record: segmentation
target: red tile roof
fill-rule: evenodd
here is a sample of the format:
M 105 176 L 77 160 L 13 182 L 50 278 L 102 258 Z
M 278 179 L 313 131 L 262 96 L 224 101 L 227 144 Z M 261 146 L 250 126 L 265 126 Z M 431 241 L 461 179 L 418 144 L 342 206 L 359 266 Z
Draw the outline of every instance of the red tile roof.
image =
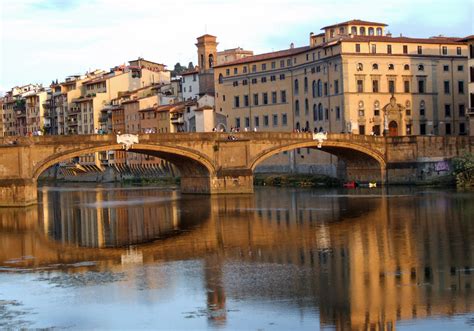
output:
M 352 20 L 340 23 L 334 24 L 335 25 L 326 26 L 320 29 L 323 30 L 329 28 L 341 26 L 350 25 L 356 25 L 375 26 L 387 26 L 387 24 L 374 22 L 360 20 L 358 19 L 354 19 Z
M 474 35 L 470 35 L 463 38 L 457 40 L 461 42 L 465 42 L 469 41 L 474 40 Z
M 232 65 L 253 62 L 263 61 L 277 58 L 290 56 L 305 52 L 311 48 L 308 46 L 304 46 L 302 47 L 292 48 L 284 50 L 250 56 L 233 61 L 214 66 L 215 68 L 220 67 L 224 67 Z

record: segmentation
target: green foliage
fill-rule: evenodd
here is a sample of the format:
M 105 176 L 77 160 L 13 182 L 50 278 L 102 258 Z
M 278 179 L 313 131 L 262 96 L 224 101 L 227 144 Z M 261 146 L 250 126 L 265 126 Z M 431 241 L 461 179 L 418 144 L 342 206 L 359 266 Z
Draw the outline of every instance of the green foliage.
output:
M 271 175 L 267 174 L 255 174 L 254 179 L 254 184 L 260 186 L 270 186 L 293 187 L 327 187 L 340 186 L 341 184 L 338 179 L 323 175 L 292 174 Z
M 189 69 L 185 66 L 182 66 L 179 62 L 175 64 L 174 68 L 171 72 L 171 76 L 174 77 L 181 74 L 183 72 L 188 70 Z
M 471 153 L 467 153 L 462 156 L 454 158 L 453 161 L 453 174 L 455 175 L 456 179 L 457 186 L 464 187 L 474 187 L 474 155 Z

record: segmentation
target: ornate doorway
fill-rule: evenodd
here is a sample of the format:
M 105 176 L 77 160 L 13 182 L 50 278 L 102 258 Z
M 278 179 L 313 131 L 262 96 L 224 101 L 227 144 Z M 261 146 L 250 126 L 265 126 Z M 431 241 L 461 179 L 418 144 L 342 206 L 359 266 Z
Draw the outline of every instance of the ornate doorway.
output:
M 398 136 L 398 125 L 396 121 L 391 121 L 389 124 L 389 136 Z

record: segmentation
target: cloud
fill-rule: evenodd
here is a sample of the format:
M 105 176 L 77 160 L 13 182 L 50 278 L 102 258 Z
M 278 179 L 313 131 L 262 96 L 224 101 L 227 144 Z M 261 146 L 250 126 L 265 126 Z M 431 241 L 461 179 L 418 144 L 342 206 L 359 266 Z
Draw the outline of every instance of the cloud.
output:
M 310 31 L 319 32 L 323 26 L 355 18 L 386 22 L 393 33 L 416 36 L 428 36 L 440 34 L 468 35 L 472 29 L 472 0 L 452 0 L 448 3 L 438 0 L 420 0 L 415 3 L 408 0 L 389 1 L 335 0 L 331 1 L 299 0 L 265 0 L 261 1 L 247 0 L 234 1 L 212 0 L 151 1 L 142 3 L 119 0 L 48 0 L 26 0 L 6 1 L 2 2 L 1 42 L 0 85 L 5 87 L 34 82 L 49 82 L 54 79 L 96 68 L 106 69 L 140 56 L 172 67 L 177 62 L 186 63 L 197 60 L 195 44 L 197 37 L 207 32 L 218 36 L 219 50 L 240 46 L 258 53 L 287 48 L 292 41 L 296 46 L 307 45 Z M 421 7 L 423 11 L 423 25 L 419 24 Z

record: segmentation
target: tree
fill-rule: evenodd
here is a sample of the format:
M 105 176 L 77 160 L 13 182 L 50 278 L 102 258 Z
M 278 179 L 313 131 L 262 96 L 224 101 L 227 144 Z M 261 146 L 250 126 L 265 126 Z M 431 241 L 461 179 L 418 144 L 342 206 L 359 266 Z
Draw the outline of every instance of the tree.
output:
M 174 68 L 171 72 L 171 76 L 174 77 L 181 74 L 183 72 L 187 70 L 187 68 L 183 66 L 182 66 L 179 62 L 175 64 Z
M 474 186 L 474 154 L 466 153 L 465 155 L 458 157 L 454 158 L 453 161 L 454 170 L 453 172 L 456 178 L 457 186 L 464 187 L 470 187 Z

